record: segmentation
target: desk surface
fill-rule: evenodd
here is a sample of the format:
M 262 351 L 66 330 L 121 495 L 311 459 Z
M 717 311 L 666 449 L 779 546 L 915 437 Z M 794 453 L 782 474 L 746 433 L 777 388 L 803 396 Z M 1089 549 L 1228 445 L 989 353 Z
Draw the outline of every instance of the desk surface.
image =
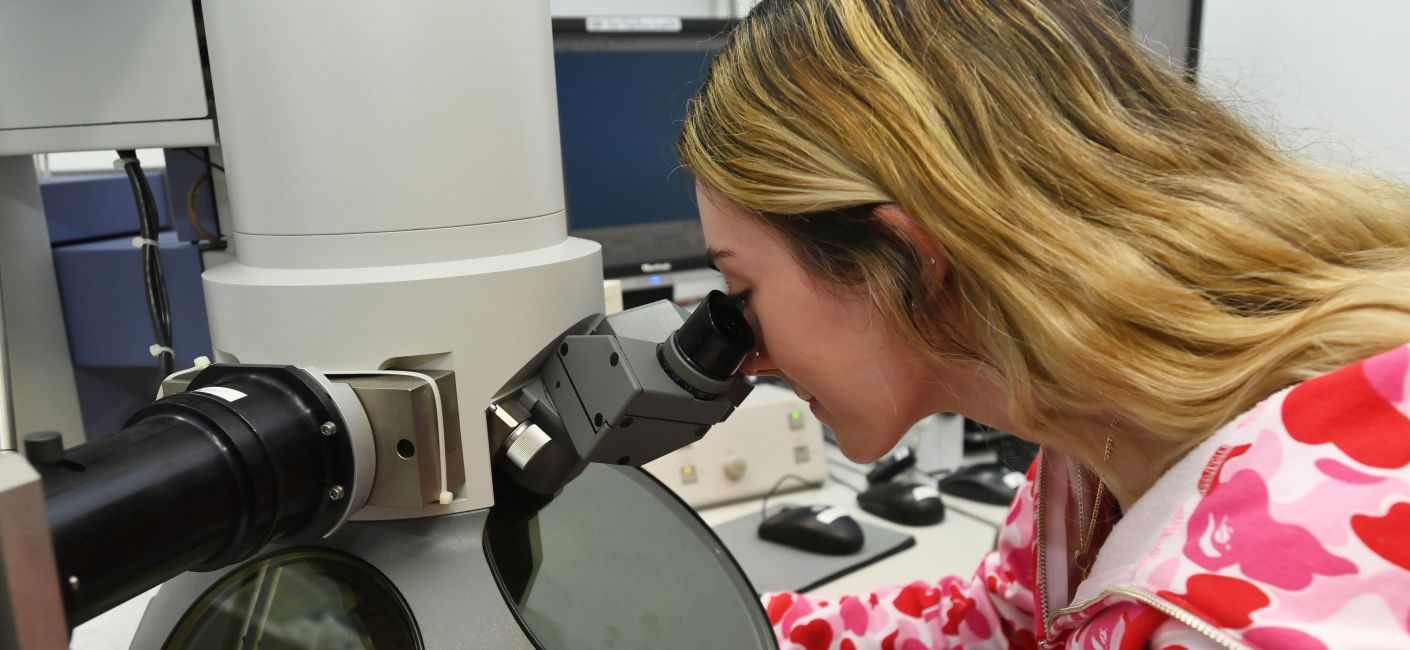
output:
M 812 595 L 830 598 L 863 594 L 879 588 L 921 580 L 934 581 L 949 575 L 969 576 L 976 570 L 983 555 L 992 549 L 1008 508 L 943 496 L 947 511 L 944 522 L 934 526 L 910 527 L 893 523 L 867 513 L 857 505 L 855 489 L 847 487 L 843 482 L 859 487 L 865 485 L 864 474 L 866 467 L 850 464 L 833 448 L 829 448 L 832 477 L 820 487 L 781 493 L 772 497 L 771 503 L 822 504 L 841 508 L 861 522 L 904 532 L 915 537 L 916 545 L 807 592 Z M 710 525 L 717 525 L 751 513 L 756 515 L 760 512 L 761 498 L 737 503 L 704 509 L 698 514 Z

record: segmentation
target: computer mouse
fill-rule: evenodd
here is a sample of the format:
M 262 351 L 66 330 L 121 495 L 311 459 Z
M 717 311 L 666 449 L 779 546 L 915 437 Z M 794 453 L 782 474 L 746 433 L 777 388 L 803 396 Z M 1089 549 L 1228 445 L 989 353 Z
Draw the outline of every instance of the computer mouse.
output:
M 1024 477 L 1023 473 L 1015 471 L 1002 463 L 995 462 L 977 464 L 963 467 L 952 474 L 941 479 L 938 484 L 939 491 L 948 495 L 995 505 L 1009 505 L 1015 497 Z
M 832 555 L 847 555 L 859 551 L 864 544 L 864 534 L 859 524 L 850 516 L 838 508 L 819 505 L 807 506 L 786 506 L 760 523 L 758 533 L 760 538 L 809 552 Z
M 902 481 L 876 484 L 859 494 L 857 500 L 862 509 L 867 512 L 892 522 L 910 526 L 925 526 L 938 524 L 944 519 L 945 509 L 939 492 L 933 487 L 911 482 Z

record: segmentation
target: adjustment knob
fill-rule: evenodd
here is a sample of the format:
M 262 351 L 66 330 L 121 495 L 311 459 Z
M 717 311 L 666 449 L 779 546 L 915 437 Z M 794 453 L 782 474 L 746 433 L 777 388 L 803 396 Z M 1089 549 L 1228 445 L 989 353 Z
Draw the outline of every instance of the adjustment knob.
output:
M 747 470 L 747 463 L 743 458 L 737 457 L 731 457 L 726 462 L 724 466 L 724 472 L 727 478 L 733 481 L 739 481 Z
M 64 460 L 64 450 L 62 436 L 56 431 L 43 431 L 27 434 L 24 440 L 24 453 L 27 460 L 32 466 L 37 467 L 58 463 Z

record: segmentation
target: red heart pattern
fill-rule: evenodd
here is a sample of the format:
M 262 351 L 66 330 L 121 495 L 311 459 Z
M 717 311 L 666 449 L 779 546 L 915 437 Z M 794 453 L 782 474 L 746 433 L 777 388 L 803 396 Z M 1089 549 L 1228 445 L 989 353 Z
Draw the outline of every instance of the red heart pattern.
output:
M 833 631 L 831 626 L 826 620 L 816 619 L 806 624 L 793 627 L 789 637 L 790 641 L 801 645 L 808 650 L 826 650 L 830 648 L 833 637 Z
M 1393 406 L 1372 384 L 1365 373 L 1364 362 L 1306 381 L 1294 388 L 1286 397 L 1282 409 L 1284 423 L 1290 436 L 1297 441 L 1313 445 L 1331 443 L 1351 458 L 1368 467 L 1385 468 L 1399 468 L 1410 464 L 1410 419 Z
M 1378 517 L 1363 515 L 1356 515 L 1351 518 L 1352 529 L 1365 545 L 1378 555 L 1405 570 L 1410 570 L 1410 503 L 1401 502 L 1392 505 L 1385 515 Z
M 1186 580 L 1186 594 L 1164 591 L 1158 592 L 1161 596 L 1223 627 L 1234 629 L 1242 629 L 1252 624 L 1251 613 L 1269 605 L 1271 601 L 1263 591 L 1247 581 L 1236 578 L 1211 574 L 1196 574 Z

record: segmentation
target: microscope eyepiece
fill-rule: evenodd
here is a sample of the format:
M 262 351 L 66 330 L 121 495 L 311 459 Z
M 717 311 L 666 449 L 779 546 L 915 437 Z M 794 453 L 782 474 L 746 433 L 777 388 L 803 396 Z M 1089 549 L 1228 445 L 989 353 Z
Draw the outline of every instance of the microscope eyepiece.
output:
M 676 347 L 676 351 L 700 373 L 714 380 L 727 381 L 737 372 L 749 350 L 755 346 L 755 337 L 747 320 L 735 301 L 722 292 L 712 291 L 697 307 L 691 315 L 671 337 L 668 343 Z

